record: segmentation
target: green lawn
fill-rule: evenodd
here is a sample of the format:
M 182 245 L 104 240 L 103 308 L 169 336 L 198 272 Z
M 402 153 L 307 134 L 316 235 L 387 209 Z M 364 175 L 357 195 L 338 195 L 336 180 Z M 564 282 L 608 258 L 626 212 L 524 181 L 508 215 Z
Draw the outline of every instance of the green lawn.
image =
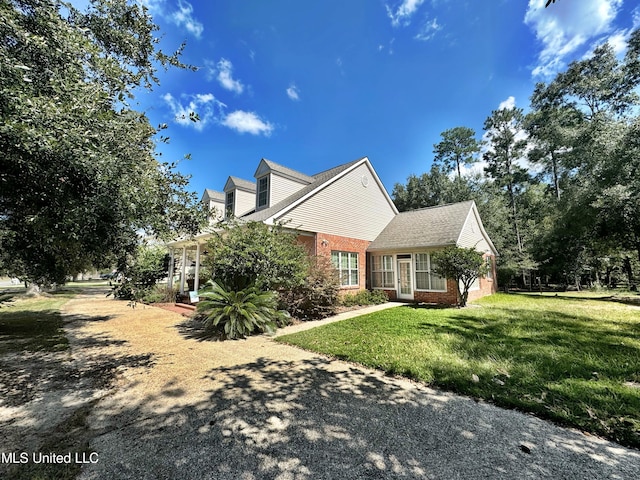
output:
M 493 402 L 498 405 L 517 409 L 603 436 L 629 446 L 640 447 L 640 307 L 602 300 L 583 298 L 496 294 L 481 300 L 464 309 L 439 309 L 403 306 L 331 324 L 296 334 L 279 337 L 277 340 L 421 381 L 433 386 Z
M 64 350 L 68 348 L 68 340 L 64 334 L 60 308 L 72 296 L 68 293 L 61 293 L 47 296 L 32 298 L 24 298 L 20 295 L 5 292 L 0 295 L 0 355 L 11 351 L 53 351 Z

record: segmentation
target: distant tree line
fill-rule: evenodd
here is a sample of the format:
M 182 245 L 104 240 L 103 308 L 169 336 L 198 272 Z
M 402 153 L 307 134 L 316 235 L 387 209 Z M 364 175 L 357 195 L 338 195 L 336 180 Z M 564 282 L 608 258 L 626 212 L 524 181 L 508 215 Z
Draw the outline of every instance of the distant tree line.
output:
M 396 184 L 392 195 L 399 209 L 406 210 L 472 199 L 476 201 L 485 225 L 499 252 L 498 264 L 501 283 L 514 280 L 528 284 L 531 273 L 550 281 L 567 284 L 594 283 L 611 286 L 618 282 L 635 286 L 640 266 L 640 100 L 637 93 L 640 83 L 640 28 L 631 34 L 624 59 L 618 59 L 610 45 L 606 43 L 596 48 L 590 58 L 574 62 L 547 83 L 537 83 L 530 99 L 530 108 L 527 114 L 520 108 L 505 108 L 491 112 L 484 124 L 483 140 L 479 142 L 473 129 L 458 126 L 442 133 L 442 140 L 434 146 L 434 160 L 430 170 L 420 175 L 410 175 L 405 184 Z M 468 173 L 481 160 L 484 166 L 482 172 L 462 174 L 465 169 Z

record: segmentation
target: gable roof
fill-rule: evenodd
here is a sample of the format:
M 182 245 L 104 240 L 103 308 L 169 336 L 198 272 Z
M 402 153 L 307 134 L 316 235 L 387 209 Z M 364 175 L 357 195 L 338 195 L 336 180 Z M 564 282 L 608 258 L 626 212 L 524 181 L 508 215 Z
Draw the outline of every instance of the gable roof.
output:
M 471 209 L 476 205 L 473 201 L 466 201 L 447 205 L 431 207 L 399 213 L 391 221 L 387 226 L 369 246 L 367 251 L 375 251 L 432 247 L 441 247 L 451 245 L 456 245 Z
M 363 158 L 350 162 L 316 174 L 312 176 L 313 182 L 307 185 L 296 192 L 275 205 L 263 210 L 251 214 L 242 218 L 251 221 L 265 221 L 286 210 L 297 202 L 313 192 L 352 167 L 368 159 L 364 156 Z
M 276 163 L 263 158 L 258 166 L 253 176 L 257 178 L 259 174 L 260 174 L 266 170 L 277 173 L 281 176 L 303 184 L 309 184 L 315 181 L 315 178 Z M 267 169 L 265 169 L 265 165 Z
M 225 196 L 224 192 L 221 192 L 210 189 L 205 189 L 205 191 L 202 197 L 202 201 L 206 197 L 207 197 L 211 200 L 212 200 L 223 203 L 225 202 Z
M 229 176 L 224 188 L 225 192 L 235 189 L 246 191 L 252 193 L 256 193 L 256 183 L 233 176 Z

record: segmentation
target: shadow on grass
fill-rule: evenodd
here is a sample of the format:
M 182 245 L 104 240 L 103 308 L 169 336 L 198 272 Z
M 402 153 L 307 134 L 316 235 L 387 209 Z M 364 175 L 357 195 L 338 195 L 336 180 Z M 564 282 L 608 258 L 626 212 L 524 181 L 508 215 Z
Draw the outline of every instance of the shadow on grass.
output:
M 450 352 L 456 352 L 467 367 L 443 362 L 438 364 L 435 385 L 461 393 L 491 400 L 499 405 L 518 408 L 564 424 L 580 428 L 636 448 L 640 448 L 640 389 L 629 386 L 640 382 L 640 322 L 598 321 L 588 317 L 556 311 L 498 308 L 494 306 L 489 312 L 477 315 L 471 310 L 453 314 L 445 320 L 421 321 L 415 327 L 435 340 L 446 337 Z M 481 379 L 476 383 L 469 382 L 469 369 Z
M 640 454 L 620 449 L 613 450 L 574 431 L 561 431 L 534 418 L 500 410 L 488 405 L 426 389 L 420 389 L 346 365 L 339 365 L 323 359 L 308 359 L 294 362 L 259 358 L 255 361 L 228 367 L 212 368 L 203 380 L 206 398 L 188 405 L 176 402 L 172 408 L 158 408 L 158 395 L 154 394 L 113 414 L 105 412 L 102 418 L 107 424 L 93 445 L 100 456 L 100 463 L 86 467 L 85 478 L 148 478 L 159 475 L 163 478 L 268 479 L 279 478 L 316 479 L 359 478 L 573 478 L 588 470 L 593 478 L 610 478 L 622 472 L 635 477 L 640 474 Z M 170 381 L 161 389 L 168 398 L 177 397 L 175 384 Z M 528 444 L 533 454 L 528 455 L 519 447 Z
M 631 295 L 621 295 L 617 294 L 613 295 L 609 294 L 604 294 L 601 296 L 596 296 L 592 297 L 590 296 L 547 294 L 541 294 L 534 292 L 529 293 L 513 293 L 510 295 L 521 296 L 532 299 L 539 299 L 547 300 L 551 299 L 558 300 L 585 301 L 591 301 L 612 302 L 635 306 L 640 306 L 640 295 L 633 296 Z

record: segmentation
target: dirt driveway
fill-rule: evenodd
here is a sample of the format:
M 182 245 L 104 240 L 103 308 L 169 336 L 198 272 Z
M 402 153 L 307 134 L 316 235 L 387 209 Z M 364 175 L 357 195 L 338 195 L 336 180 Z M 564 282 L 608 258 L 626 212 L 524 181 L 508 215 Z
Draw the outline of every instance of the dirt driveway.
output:
M 91 449 L 97 453 L 97 463 L 83 465 L 80 479 L 248 479 L 497 478 L 614 478 L 619 479 L 640 478 L 640 452 L 571 430 L 563 429 L 533 417 L 420 386 L 412 382 L 387 377 L 377 372 L 273 342 L 265 336 L 239 341 L 216 342 L 200 341 L 182 316 L 152 307 L 129 308 L 125 303 L 94 296 L 80 296 L 65 305 L 65 314 L 76 319 L 68 324 L 73 360 L 79 365 L 98 365 L 106 362 L 118 373 L 114 384 L 91 398 L 98 398 L 88 418 Z

